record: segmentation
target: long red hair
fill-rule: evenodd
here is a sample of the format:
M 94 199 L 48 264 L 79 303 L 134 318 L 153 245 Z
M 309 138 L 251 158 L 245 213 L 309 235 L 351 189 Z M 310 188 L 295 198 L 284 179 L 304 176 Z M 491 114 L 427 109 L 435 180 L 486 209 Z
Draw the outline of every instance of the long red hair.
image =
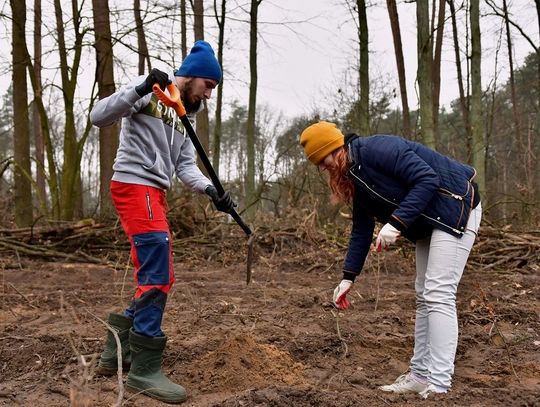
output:
M 342 146 L 332 153 L 334 160 L 334 165 L 328 167 L 327 170 L 329 174 L 328 182 L 331 192 L 331 202 L 335 204 L 339 203 L 352 204 L 354 193 L 354 185 L 347 175 L 351 164 L 349 161 L 347 151 Z

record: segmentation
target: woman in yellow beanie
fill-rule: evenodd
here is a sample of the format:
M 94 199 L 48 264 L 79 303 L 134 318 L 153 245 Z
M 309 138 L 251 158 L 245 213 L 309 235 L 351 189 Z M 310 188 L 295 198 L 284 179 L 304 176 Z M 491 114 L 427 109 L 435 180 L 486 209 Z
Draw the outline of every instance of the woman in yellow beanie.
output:
M 475 169 L 417 143 L 393 135 L 377 135 L 365 137 L 350 134 L 345 137 L 334 123 L 322 121 L 308 127 L 301 133 L 300 142 L 308 159 L 329 174 L 328 181 L 333 201 L 352 205 L 352 229 L 348 248 L 343 267 L 343 278 L 334 290 L 333 301 L 336 307 L 344 310 L 350 306 L 347 296 L 356 278 L 360 274 L 370 247 L 379 251 L 387 248 L 402 236 L 416 243 L 416 298 L 415 345 L 408 372 L 400 376 L 394 383 L 379 387 L 383 391 L 399 393 L 419 393 L 424 399 L 433 393 L 446 393 L 451 387 L 458 332 L 455 298 L 458 285 L 480 224 L 482 212 L 476 184 L 472 181 L 476 174 Z M 374 225 L 377 220 L 383 224 L 373 244 Z

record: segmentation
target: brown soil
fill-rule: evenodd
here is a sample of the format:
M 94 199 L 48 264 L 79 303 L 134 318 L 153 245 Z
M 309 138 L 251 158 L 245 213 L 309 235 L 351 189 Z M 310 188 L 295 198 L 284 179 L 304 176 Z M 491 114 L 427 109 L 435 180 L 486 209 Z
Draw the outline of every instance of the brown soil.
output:
M 279 237 L 261 236 L 252 283 L 246 287 L 243 238 L 236 234 L 211 243 L 184 247 L 185 251 L 177 254 L 175 262 L 177 281 L 168 301 L 164 324 L 169 340 L 164 360 L 164 370 L 174 380 L 184 385 L 190 394 L 185 406 L 492 406 L 540 406 L 540 274 L 529 270 L 487 270 L 476 267 L 467 267 L 458 296 L 460 335 L 453 388 L 449 394 L 422 401 L 417 395 L 388 395 L 377 390 L 377 386 L 391 382 L 407 369 L 413 346 L 414 310 L 412 252 L 410 246 L 372 257 L 350 295 L 353 305 L 349 311 L 337 313 L 330 303 L 332 290 L 340 278 L 339 268 L 344 250 L 304 236 L 300 239 L 283 234 Z M 132 291 L 130 266 L 110 267 L 80 263 L 54 263 L 13 258 L 2 258 L 0 314 L 0 406 L 55 406 L 76 405 L 109 406 L 115 403 L 118 392 L 118 379 L 95 376 L 92 371 L 107 330 L 96 317 L 105 319 L 109 312 L 117 312 L 127 305 Z M 124 406 L 159 406 L 163 404 L 143 396 L 125 393 Z M 124 249 L 118 264 L 127 264 L 127 253 Z

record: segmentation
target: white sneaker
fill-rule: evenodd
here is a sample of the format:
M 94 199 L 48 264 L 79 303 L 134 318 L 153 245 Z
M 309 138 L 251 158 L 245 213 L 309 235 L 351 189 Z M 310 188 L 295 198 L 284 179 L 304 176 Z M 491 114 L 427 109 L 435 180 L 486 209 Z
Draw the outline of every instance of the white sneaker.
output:
M 418 379 L 416 379 L 412 373 L 408 372 L 403 374 L 397 378 L 393 384 L 380 386 L 379 389 L 386 392 L 403 393 L 420 393 L 424 391 L 428 388 L 428 385 L 420 382 Z
M 419 392 L 419 394 L 423 399 L 427 399 L 431 394 L 442 394 L 447 393 L 448 390 L 446 388 L 439 386 L 430 383 L 423 391 Z

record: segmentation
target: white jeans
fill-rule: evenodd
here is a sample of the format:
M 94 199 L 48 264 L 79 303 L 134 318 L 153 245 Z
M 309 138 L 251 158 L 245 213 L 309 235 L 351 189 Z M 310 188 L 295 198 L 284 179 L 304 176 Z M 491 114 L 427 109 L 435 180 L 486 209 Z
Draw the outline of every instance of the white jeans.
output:
M 410 368 L 413 374 L 434 384 L 446 388 L 450 388 L 453 373 L 458 334 L 458 328 L 456 308 L 456 292 L 471 249 L 475 240 L 482 216 L 481 203 L 471 212 L 467 225 L 465 233 L 460 239 L 435 228 L 430 238 L 416 242 L 416 279 L 415 283 L 416 299 L 415 346 Z

